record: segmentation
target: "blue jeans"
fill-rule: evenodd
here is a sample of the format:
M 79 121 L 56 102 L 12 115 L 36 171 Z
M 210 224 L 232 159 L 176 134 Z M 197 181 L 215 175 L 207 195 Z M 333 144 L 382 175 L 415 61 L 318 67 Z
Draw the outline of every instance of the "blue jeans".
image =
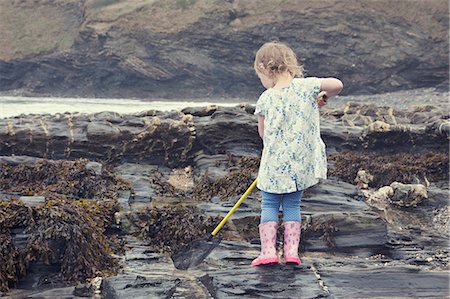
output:
M 278 194 L 262 191 L 261 218 L 261 223 L 265 222 L 274 221 L 278 222 L 278 215 L 280 204 L 281 204 L 283 212 L 283 221 L 296 221 L 300 222 L 301 220 L 300 204 L 303 193 L 303 190 L 290 193 Z

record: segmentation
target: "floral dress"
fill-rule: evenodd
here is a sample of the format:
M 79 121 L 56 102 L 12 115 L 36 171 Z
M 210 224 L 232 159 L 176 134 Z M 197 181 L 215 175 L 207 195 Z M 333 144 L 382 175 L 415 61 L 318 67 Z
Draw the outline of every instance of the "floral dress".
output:
M 320 179 L 326 179 L 327 166 L 325 146 L 320 136 L 320 121 L 318 105 L 315 99 L 320 91 L 320 79 L 313 77 L 307 78 L 295 78 L 289 86 L 281 89 L 267 89 L 259 98 L 256 105 L 255 114 L 265 116 L 263 143 L 263 149 L 258 176 L 257 187 L 261 190 L 272 193 L 289 193 L 305 189 L 318 183 Z

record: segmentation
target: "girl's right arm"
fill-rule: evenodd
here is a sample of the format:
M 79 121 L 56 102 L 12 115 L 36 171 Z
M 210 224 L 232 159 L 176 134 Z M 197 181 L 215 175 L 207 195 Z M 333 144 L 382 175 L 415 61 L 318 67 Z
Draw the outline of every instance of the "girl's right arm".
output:
M 258 115 L 258 132 L 261 138 L 263 139 L 264 133 L 264 120 L 265 120 L 264 116 L 260 115 Z

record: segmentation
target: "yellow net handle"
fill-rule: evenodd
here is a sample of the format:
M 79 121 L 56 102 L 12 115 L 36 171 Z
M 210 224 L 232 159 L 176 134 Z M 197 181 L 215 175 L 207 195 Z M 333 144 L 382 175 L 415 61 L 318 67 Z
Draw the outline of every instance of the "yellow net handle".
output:
M 214 236 L 216 235 L 226 222 L 240 205 L 244 200 L 252 191 L 255 187 L 257 183 L 257 179 L 254 180 L 254 181 L 233 207 L 227 214 L 224 218 L 214 230 L 211 234 Z

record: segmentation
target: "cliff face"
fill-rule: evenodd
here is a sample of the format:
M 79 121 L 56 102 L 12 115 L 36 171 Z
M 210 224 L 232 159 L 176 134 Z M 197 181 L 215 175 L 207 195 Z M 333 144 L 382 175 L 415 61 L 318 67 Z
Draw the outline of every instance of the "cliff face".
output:
M 256 97 L 262 89 L 254 73 L 252 66 L 255 51 L 266 41 L 279 40 L 287 43 L 295 49 L 309 76 L 337 76 L 344 81 L 347 93 L 371 93 L 431 86 L 448 87 L 448 20 L 448 4 L 446 0 L 418 1 L 390 1 L 324 0 L 301 2 L 291 0 L 279 1 L 241 1 L 173 0 L 164 1 L 146 0 L 141 1 L 121 0 L 68 0 L 31 2 L 18 0 L 0 2 L 0 90 L 29 95 L 121 97 L 134 97 L 149 98 L 162 97 L 201 98 L 217 96 L 232 97 Z

